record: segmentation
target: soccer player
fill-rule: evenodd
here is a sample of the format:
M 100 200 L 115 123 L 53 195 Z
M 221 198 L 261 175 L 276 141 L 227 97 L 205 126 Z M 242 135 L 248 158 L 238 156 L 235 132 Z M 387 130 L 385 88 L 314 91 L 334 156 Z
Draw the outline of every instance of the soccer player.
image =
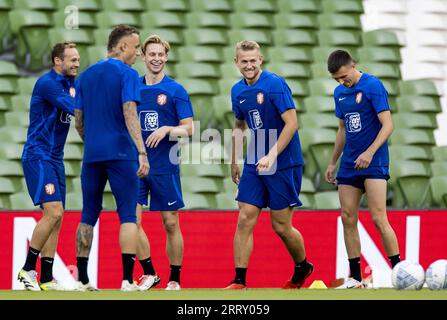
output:
M 177 137 L 181 136 L 186 137 L 191 136 L 193 131 L 193 111 L 190 99 L 188 94 L 182 85 L 165 75 L 164 68 L 168 60 L 170 44 L 156 35 L 151 35 L 145 40 L 142 49 L 147 71 L 146 75 L 140 78 L 141 86 L 141 103 L 138 108 L 140 123 L 151 166 L 149 176 L 140 180 L 139 195 L 137 209 L 137 221 L 139 237 L 137 255 L 143 268 L 144 272 L 139 285 L 142 290 L 147 290 L 161 281 L 155 271 L 151 260 L 149 242 L 141 223 L 142 207 L 148 204 L 148 194 L 150 191 L 150 211 L 161 211 L 163 225 L 167 236 L 166 249 L 171 269 L 169 281 L 165 290 L 180 290 L 180 273 L 183 255 L 183 239 L 179 223 L 178 209 L 184 207 L 182 196 L 180 178 Z
M 284 79 L 277 75 L 261 69 L 263 58 L 258 44 L 253 41 L 241 41 L 236 46 L 234 60 L 243 77 L 231 90 L 232 107 L 235 117 L 235 126 L 233 136 L 231 174 L 233 180 L 238 186 L 238 194 L 236 198 L 240 210 L 234 240 L 235 279 L 226 289 L 246 289 L 246 275 L 248 263 L 253 247 L 253 230 L 263 207 L 269 207 L 272 227 L 285 245 L 295 264 L 294 275 L 284 284 L 283 289 L 301 288 L 305 280 L 313 271 L 313 265 L 306 260 L 306 254 L 302 234 L 292 226 L 293 208 L 301 205 L 299 197 L 303 167 L 303 161 L 298 133 L 297 117 L 291 91 Z M 247 153 L 242 177 L 237 163 L 242 147 L 242 133 L 247 124 L 252 138 Z
M 387 182 L 389 178 L 389 160 L 387 140 L 393 132 L 393 126 L 387 92 L 381 81 L 375 77 L 366 73 L 362 73 L 358 70 L 350 54 L 342 50 L 336 50 L 329 55 L 328 62 L 328 70 L 332 76 L 340 85 L 334 89 L 335 113 L 339 120 L 339 126 L 332 156 L 325 173 L 325 179 L 328 183 L 337 184 L 340 201 L 345 243 L 350 267 L 350 276 L 345 283 L 338 288 L 363 288 L 360 264 L 361 247 L 357 226 L 359 206 L 362 194 L 366 192 L 369 210 L 373 221 L 382 238 L 385 250 L 393 267 L 400 261 L 399 249 L 396 236 L 387 219 L 386 206 Z M 342 153 L 342 157 L 339 170 L 335 179 L 336 163 Z
M 64 290 L 53 277 L 52 270 L 65 203 L 66 190 L 65 173 L 63 159 L 65 142 L 69 130 L 71 117 L 74 113 L 75 99 L 75 80 L 80 64 L 80 57 L 74 43 L 58 43 L 53 48 L 51 52 L 53 68 L 38 79 L 33 90 L 30 108 L 30 123 L 22 156 L 22 163 L 26 182 L 29 193 L 34 205 L 39 205 L 43 210 L 43 216 L 39 221 L 34 229 L 25 263 L 17 278 L 24 284 L 26 289 L 31 291 Z M 40 287 L 37 280 L 36 263 L 40 252 L 41 256 L 41 268 Z
M 110 33 L 108 43 L 108 57 L 91 66 L 80 75 L 78 95 L 76 103 L 76 128 L 84 142 L 84 155 L 81 176 L 83 199 L 82 217 L 76 235 L 77 262 L 79 278 L 78 291 L 92 291 L 96 289 L 90 284 L 87 272 L 88 258 L 93 238 L 93 230 L 102 209 L 102 198 L 107 179 L 110 184 L 116 203 L 121 224 L 119 240 L 122 254 L 123 276 L 121 291 L 139 291 L 138 285 L 133 282 L 133 272 L 137 246 L 136 210 L 139 178 L 148 175 L 149 165 L 137 114 L 137 106 L 140 102 L 139 84 L 137 71 L 131 68 L 140 52 L 139 31 L 133 27 L 125 25 L 118 25 Z

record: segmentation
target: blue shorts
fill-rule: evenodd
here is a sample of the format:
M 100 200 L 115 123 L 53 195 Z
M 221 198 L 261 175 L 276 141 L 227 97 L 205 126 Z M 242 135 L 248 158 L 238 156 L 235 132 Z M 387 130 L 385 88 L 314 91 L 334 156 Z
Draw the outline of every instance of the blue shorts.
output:
M 366 179 L 378 179 L 389 180 L 389 167 L 369 167 L 365 169 L 358 170 L 353 168 L 344 168 L 340 167 L 336 179 L 337 185 L 343 184 L 352 186 L 362 190 L 365 193 L 365 185 L 364 183 Z
M 268 207 L 273 210 L 280 210 L 291 207 L 297 207 L 303 205 L 299 199 L 299 195 L 301 188 L 303 166 L 298 166 L 279 170 L 274 175 L 259 175 L 257 172 L 244 170 L 240 180 L 238 188 L 237 201 L 247 203 L 262 208 Z
M 98 219 L 102 208 L 103 192 L 108 179 L 116 204 L 121 224 L 126 223 L 136 223 L 136 212 L 138 185 L 139 178 L 136 174 L 138 167 L 138 161 L 117 161 L 109 161 L 89 163 L 83 163 L 81 175 L 81 180 L 83 199 L 83 207 L 81 221 L 83 223 L 94 226 Z
M 150 211 L 176 211 L 184 206 L 182 195 L 180 176 L 179 172 L 174 174 L 150 175 L 139 181 L 139 192 L 138 203 L 147 206 L 148 204 L 148 196 L 150 192 Z
M 46 160 L 33 160 L 31 161 L 24 161 L 22 164 L 27 187 L 29 194 L 34 204 L 42 206 L 43 203 L 52 202 L 62 202 L 65 207 L 66 188 L 65 171 L 63 162 L 59 162 Z

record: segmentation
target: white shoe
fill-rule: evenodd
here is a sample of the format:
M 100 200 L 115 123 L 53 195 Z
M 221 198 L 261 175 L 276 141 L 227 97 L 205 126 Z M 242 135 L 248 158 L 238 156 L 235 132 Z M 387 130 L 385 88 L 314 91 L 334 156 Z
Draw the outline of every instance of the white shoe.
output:
M 18 280 L 24 284 L 26 290 L 31 291 L 41 291 L 41 289 L 37 280 L 37 272 L 34 270 L 26 271 L 22 269 L 21 269 L 18 275 Z
M 365 287 L 363 283 L 353 278 L 347 278 L 345 282 L 341 285 L 335 288 L 336 289 L 344 289 L 363 288 Z
M 123 280 L 122 283 L 121 287 L 121 291 L 126 292 L 130 292 L 141 291 L 137 284 L 133 283 L 132 284 L 127 280 Z
M 140 280 L 139 285 L 138 285 L 141 291 L 146 291 L 160 283 L 160 279 L 158 275 L 157 274 L 155 275 L 144 275 L 140 277 L 139 282 Z
M 169 281 L 165 290 L 181 290 L 180 284 L 178 282 L 174 281 L 170 281 L 170 283 Z
M 76 284 L 75 291 L 86 292 L 96 292 L 100 291 L 100 290 L 93 286 L 90 282 L 86 284 L 84 284 L 80 281 L 79 280 Z
M 67 291 L 67 289 L 58 283 L 57 280 L 53 279 L 54 280 L 45 283 L 41 283 L 40 286 L 41 290 L 44 291 Z

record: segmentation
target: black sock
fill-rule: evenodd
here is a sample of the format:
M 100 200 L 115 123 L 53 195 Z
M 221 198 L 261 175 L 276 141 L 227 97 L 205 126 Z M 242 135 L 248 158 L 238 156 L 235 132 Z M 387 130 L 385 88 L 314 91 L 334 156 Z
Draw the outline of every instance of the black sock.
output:
M 358 281 L 362 281 L 362 278 L 360 264 L 360 257 L 355 257 L 357 258 L 348 259 L 350 268 L 350 273 L 352 278 L 356 279 Z
M 174 265 L 170 265 L 170 271 L 171 269 L 169 281 L 175 281 L 179 283 L 180 285 L 180 278 L 181 266 Z
M 307 274 L 310 267 L 310 265 L 305 258 L 302 262 L 298 263 L 295 264 L 295 268 L 294 273 L 292 279 L 292 283 L 297 283 L 302 280 L 304 279 L 304 278 Z
M 394 267 L 395 265 L 401 261 L 400 258 L 400 254 L 396 254 L 398 255 L 390 256 L 388 257 L 391 264 L 394 269 Z
M 123 280 L 127 280 L 131 285 L 133 282 L 133 274 L 134 266 L 136 258 L 136 254 L 124 254 L 123 252 L 122 256 L 123 274 Z
M 236 274 L 234 281 L 234 283 L 246 285 L 246 278 L 247 268 L 235 268 Z
M 30 246 L 28 252 L 24 267 L 22 268 L 26 271 L 28 271 L 35 270 L 36 268 L 37 259 L 40 253 L 40 251 L 35 249 L 31 247 Z
M 144 271 L 144 275 L 155 275 L 156 273 L 153 266 L 151 259 L 151 257 L 148 258 L 143 260 L 140 260 L 140 263 Z
M 87 270 L 88 264 L 88 257 L 77 257 L 78 278 L 78 281 L 81 281 L 84 285 L 88 283 L 89 283 L 89 279 Z
M 43 283 L 49 282 L 53 280 L 53 270 L 54 258 L 48 257 L 41 257 L 41 271 L 40 282 Z

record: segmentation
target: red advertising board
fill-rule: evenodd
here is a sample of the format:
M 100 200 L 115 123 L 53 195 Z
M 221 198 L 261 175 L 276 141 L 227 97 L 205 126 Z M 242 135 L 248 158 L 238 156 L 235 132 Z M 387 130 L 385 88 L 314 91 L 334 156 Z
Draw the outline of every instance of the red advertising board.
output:
M 184 211 L 179 213 L 185 246 L 182 273 L 182 288 L 219 288 L 228 285 L 234 274 L 234 268 L 232 247 L 234 231 L 237 223 L 237 212 L 229 211 Z M 295 211 L 293 224 L 304 236 L 307 258 L 315 265 L 315 272 L 306 282 L 305 287 L 318 278 L 328 284 L 333 280 L 348 274 L 341 225 L 338 211 Z M 418 210 L 416 211 L 392 211 L 388 212 L 389 220 L 397 235 L 402 259 L 410 258 L 417 261 L 425 268 L 436 259 L 447 259 L 447 210 Z M 293 263 L 280 239 L 276 235 L 270 226 L 270 213 L 262 212 L 254 232 L 254 248 L 248 268 L 247 283 L 249 287 L 279 287 L 293 274 Z M 22 266 L 33 227 L 42 214 L 38 212 L 2 212 L 0 216 L 0 289 L 18 288 L 15 282 L 16 270 Z M 97 264 L 94 271 L 90 271 L 90 277 L 101 288 L 119 288 L 122 274 L 118 239 L 119 223 L 117 215 L 111 212 L 103 212 L 100 218 L 96 235 L 97 244 L 93 246 L 90 260 Z M 365 276 L 371 273 L 371 269 L 379 266 L 389 268 L 387 259 L 380 236 L 367 212 L 361 212 L 359 229 L 362 243 L 362 269 Z M 80 216 L 80 212 L 67 212 L 64 216 L 57 253 L 58 267 L 54 269 L 56 278 L 75 273 L 76 258 L 75 253 L 75 235 Z M 156 213 L 144 213 L 143 224 L 151 244 L 151 254 L 154 265 L 162 280 L 161 286 L 165 286 L 169 276 L 169 264 L 165 250 L 166 239 L 160 215 Z M 135 279 L 143 273 L 140 265 L 136 262 Z

